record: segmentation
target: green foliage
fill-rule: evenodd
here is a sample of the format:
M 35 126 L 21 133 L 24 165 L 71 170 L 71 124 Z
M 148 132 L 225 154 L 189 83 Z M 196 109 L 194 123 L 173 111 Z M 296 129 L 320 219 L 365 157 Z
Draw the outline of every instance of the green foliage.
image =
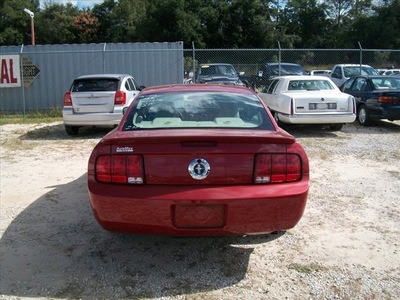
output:
M 2 0 L 0 20 L 0 45 L 30 44 L 30 18 L 22 9 L 27 8 L 35 12 L 35 22 L 36 44 L 45 44 L 107 42 L 169 42 L 184 41 L 184 48 L 191 48 L 193 43 L 198 48 L 276 48 L 279 42 L 283 48 L 355 48 L 360 41 L 364 48 L 381 48 L 400 49 L 400 0 L 380 0 L 380 6 L 373 6 L 373 0 L 289 0 L 285 2 L 277 0 L 105 0 L 91 8 L 82 9 L 70 4 L 50 4 L 40 8 L 37 0 Z
M 35 112 L 30 112 L 24 115 L 20 114 L 2 114 L 0 120 L 0 125 L 9 124 L 21 124 L 44 123 L 49 123 L 53 122 L 62 121 L 62 114 L 61 110 L 53 110 L 49 111 Z

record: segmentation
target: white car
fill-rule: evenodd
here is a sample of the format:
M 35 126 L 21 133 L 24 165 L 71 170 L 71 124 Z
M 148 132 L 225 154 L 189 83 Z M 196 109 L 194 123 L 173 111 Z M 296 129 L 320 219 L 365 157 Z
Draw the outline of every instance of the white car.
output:
M 388 76 L 396 75 L 400 74 L 400 69 L 389 69 L 387 70 L 382 74 Z
M 276 120 L 280 124 L 315 124 L 328 125 L 330 129 L 335 131 L 341 129 L 345 123 L 351 123 L 355 121 L 356 117 L 356 109 L 354 96 L 341 92 L 330 78 L 323 76 L 281 76 L 273 79 L 268 87 L 262 92 L 258 94 L 268 107 Z
M 330 74 L 331 70 L 311 70 L 310 73 L 311 76 L 320 75 L 325 75 Z
M 124 109 L 127 109 L 135 97 L 143 87 L 139 85 L 131 75 L 125 74 L 95 74 L 80 76 L 74 80 L 69 90 L 64 94 L 63 118 L 65 130 L 70 135 L 74 135 L 78 134 L 79 128 L 83 126 L 114 126 L 118 125 L 122 117 Z

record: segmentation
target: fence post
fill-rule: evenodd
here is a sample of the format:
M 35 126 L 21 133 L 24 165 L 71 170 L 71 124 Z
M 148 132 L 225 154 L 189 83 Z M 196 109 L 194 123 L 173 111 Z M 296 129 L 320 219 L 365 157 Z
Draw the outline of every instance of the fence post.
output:
M 278 69 L 278 75 L 281 76 L 281 48 L 280 41 L 278 41 L 278 60 L 279 64 Z
M 192 43 L 192 59 L 193 73 L 192 82 L 194 83 L 196 79 L 195 76 L 195 48 L 193 40 Z
M 103 48 L 103 74 L 107 73 L 105 72 L 106 64 L 106 59 L 105 55 L 106 47 L 106 43 L 104 43 Z
M 360 73 L 361 75 L 362 64 L 362 60 L 363 50 L 360 42 L 358 40 L 358 43 L 360 51 Z
M 23 104 L 23 115 L 25 118 L 26 110 L 25 95 L 24 80 L 23 63 L 23 58 L 22 56 L 24 45 L 23 43 L 21 46 L 19 57 L 20 55 L 20 67 L 21 85 L 22 96 Z

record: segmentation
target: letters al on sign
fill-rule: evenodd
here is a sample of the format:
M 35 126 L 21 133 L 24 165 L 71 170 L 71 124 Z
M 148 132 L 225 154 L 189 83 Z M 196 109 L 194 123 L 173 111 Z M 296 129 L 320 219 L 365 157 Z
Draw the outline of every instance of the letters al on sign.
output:
M 19 55 L 1 55 L 0 58 L 1 67 L 0 78 L 0 88 L 16 87 L 20 87 L 21 85 L 20 66 L 20 59 Z

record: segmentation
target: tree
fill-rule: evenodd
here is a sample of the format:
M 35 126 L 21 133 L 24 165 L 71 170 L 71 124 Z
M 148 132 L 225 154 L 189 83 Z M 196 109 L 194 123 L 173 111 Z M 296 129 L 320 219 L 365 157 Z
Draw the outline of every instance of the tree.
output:
M 76 29 L 76 35 L 77 39 L 81 41 L 85 41 L 87 43 L 95 42 L 97 38 L 98 29 L 99 25 L 99 21 L 97 17 L 90 11 L 83 11 L 78 14 L 78 15 L 73 17 L 73 24 Z
M 74 25 L 74 17 L 78 16 L 80 12 L 78 8 L 69 3 L 65 5 L 59 4 L 54 4 L 47 6 L 38 14 L 36 23 L 37 43 L 44 44 L 52 44 L 75 43 L 84 42 L 79 38 L 76 27 Z
M 31 21 L 30 16 L 26 14 L 23 10 L 27 8 L 36 13 L 38 6 L 38 2 L 31 0 L 5 0 L 0 7 L 1 14 L 0 15 L 0 45 L 10 45 L 27 44 L 31 44 Z
M 298 37 L 294 44 L 294 47 L 303 48 L 324 48 L 325 44 L 326 33 L 331 23 L 326 19 L 325 10 L 325 5 L 317 3 L 317 0 L 289 0 L 285 9 L 280 23 L 283 24 L 289 33 Z

